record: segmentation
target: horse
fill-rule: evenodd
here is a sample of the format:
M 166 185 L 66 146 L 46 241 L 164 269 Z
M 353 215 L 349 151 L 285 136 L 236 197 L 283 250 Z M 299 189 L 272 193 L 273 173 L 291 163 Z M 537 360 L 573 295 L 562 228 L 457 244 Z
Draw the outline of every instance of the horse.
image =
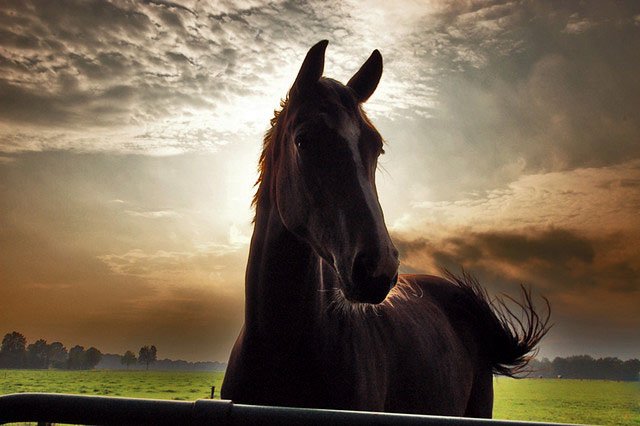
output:
M 309 49 L 296 78 L 264 138 L 254 199 L 255 217 L 246 272 L 244 324 L 231 353 L 221 391 L 222 398 L 245 404 L 480 417 L 492 417 L 494 373 L 511 376 L 523 370 L 547 330 L 548 318 L 537 314 L 528 291 L 523 287 L 522 316 L 516 316 L 502 300 L 491 301 L 486 292 L 470 274 L 437 276 L 427 275 L 398 275 L 399 255 L 389 235 L 378 198 L 375 179 L 378 158 L 383 152 L 383 139 L 361 107 L 375 91 L 382 74 L 382 55 L 376 49 L 346 85 L 323 76 L 325 52 L 328 43 L 325 39 Z

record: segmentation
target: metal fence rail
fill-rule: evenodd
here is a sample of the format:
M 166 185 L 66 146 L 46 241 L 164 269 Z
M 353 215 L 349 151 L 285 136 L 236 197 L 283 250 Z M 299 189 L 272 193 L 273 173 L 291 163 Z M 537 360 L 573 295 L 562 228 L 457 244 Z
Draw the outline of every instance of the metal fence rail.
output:
M 559 424 L 433 416 L 348 411 L 258 406 L 235 404 L 230 401 L 204 399 L 193 402 L 163 400 L 39 393 L 23 393 L 0 396 L 0 424 L 16 422 L 48 422 L 78 424 L 157 425 L 171 424 L 248 425 L 260 424 L 303 425 L 315 424 L 330 425 L 426 425 L 432 426 L 525 425 Z

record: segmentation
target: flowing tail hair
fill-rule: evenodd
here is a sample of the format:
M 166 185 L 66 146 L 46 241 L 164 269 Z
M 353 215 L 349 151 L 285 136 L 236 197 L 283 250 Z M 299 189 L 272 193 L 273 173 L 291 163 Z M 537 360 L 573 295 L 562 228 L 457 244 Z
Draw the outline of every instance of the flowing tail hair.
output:
M 525 375 L 531 372 L 527 368 L 528 364 L 538 353 L 538 345 L 541 340 L 548 332 L 551 327 L 549 323 L 551 312 L 548 298 L 542 297 L 546 305 L 546 312 L 542 315 L 535 309 L 532 298 L 531 289 L 521 285 L 522 295 L 521 300 L 517 300 L 507 295 L 503 296 L 513 303 L 522 313 L 518 315 L 507 305 L 505 300 L 497 298 L 491 299 L 485 288 L 481 286 L 475 277 L 463 270 L 461 275 L 456 275 L 445 269 L 444 274 L 447 279 L 462 290 L 466 297 L 467 307 L 465 314 L 474 326 L 479 328 L 479 344 L 482 354 L 489 362 L 494 374 L 512 377 Z

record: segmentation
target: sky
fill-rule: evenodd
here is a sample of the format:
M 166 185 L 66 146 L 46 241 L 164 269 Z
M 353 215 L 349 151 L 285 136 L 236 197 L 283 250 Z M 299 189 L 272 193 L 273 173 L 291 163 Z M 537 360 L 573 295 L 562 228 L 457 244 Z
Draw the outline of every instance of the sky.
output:
M 0 334 L 19 330 L 31 343 L 39 338 L 119 353 L 155 343 L 160 358 L 225 361 L 244 319 L 244 274 L 253 213 L 250 205 L 263 133 L 294 79 L 309 46 L 328 38 L 325 75 L 346 82 L 375 48 L 383 54 L 385 69 L 377 91 L 364 107 L 387 143 L 377 176 L 380 199 L 391 236 L 401 252 L 401 272 L 440 274 L 441 268 L 474 273 L 492 294 L 517 296 L 520 283 L 530 286 L 541 308 L 543 295 L 551 302 L 553 329 L 541 344 L 540 357 L 583 355 L 640 358 L 640 107 L 640 3 L 632 1 L 226 1 L 194 1 L 0 0 Z

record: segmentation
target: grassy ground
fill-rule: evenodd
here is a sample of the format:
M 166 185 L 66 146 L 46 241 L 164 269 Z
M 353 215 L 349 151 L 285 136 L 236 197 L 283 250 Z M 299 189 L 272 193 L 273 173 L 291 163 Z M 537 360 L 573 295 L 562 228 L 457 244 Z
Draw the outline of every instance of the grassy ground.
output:
M 45 392 L 111 396 L 118 396 L 180 400 L 194 400 L 210 397 L 211 387 L 215 385 L 215 392 L 216 398 L 220 398 L 220 389 L 224 373 L 188 372 L 130 371 L 70 371 L 48 370 L 0 370 L 0 394 L 24 392 Z
M 494 418 L 505 419 L 612 425 L 640 425 L 640 383 L 597 381 L 534 379 L 517 380 L 499 377 L 494 383 L 495 393 Z M 209 397 L 212 385 L 216 390 L 216 398 L 220 397 L 220 388 L 224 373 L 131 371 L 87 371 L 83 372 L 18 370 L 0 370 L 0 394 L 23 392 L 50 392 L 184 400 L 192 400 Z
M 521 420 L 610 425 L 640 425 L 640 382 L 626 382 L 556 379 L 526 379 L 518 380 L 500 377 L 494 380 L 495 399 L 494 404 L 494 418 Z

